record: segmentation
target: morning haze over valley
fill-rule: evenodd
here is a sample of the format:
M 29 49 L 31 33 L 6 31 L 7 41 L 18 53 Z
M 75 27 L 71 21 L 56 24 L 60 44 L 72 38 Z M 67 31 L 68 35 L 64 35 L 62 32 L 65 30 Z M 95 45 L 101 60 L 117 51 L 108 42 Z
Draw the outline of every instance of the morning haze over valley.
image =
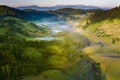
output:
M 0 0 L 0 80 L 120 80 L 120 0 L 28 0 Z

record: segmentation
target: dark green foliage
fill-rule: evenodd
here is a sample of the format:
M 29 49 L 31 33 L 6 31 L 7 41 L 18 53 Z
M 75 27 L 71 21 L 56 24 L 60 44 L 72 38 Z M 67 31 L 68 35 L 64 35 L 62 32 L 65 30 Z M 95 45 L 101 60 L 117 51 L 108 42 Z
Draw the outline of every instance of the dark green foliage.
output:
M 64 9 L 60 9 L 53 11 L 55 13 L 65 15 L 70 15 L 81 14 L 85 14 L 91 12 L 99 11 L 99 9 L 93 9 L 89 10 L 79 9 L 65 8 Z
M 35 75 L 36 75 L 45 71 L 50 70 L 58 70 L 64 73 L 64 75 L 73 77 L 75 79 L 86 79 L 91 75 L 85 70 L 90 70 L 97 72 L 100 72 L 97 70 L 101 70 L 99 69 L 99 65 L 94 64 L 96 62 L 93 62 L 90 58 L 85 55 L 81 54 L 74 54 L 73 60 L 71 57 L 70 59 L 70 54 L 67 49 L 69 48 L 67 48 L 65 49 L 64 46 L 60 45 L 60 42 L 50 41 L 52 42 L 40 41 L 27 41 L 24 39 L 15 39 L 14 37 L 6 36 L 1 36 L 0 41 L 0 80 L 20 80 L 26 76 Z M 94 77 L 95 79 L 92 80 L 96 80 L 96 77 L 94 72 L 93 72 L 91 76 L 91 78 Z M 91 69 L 92 64 L 98 68 L 95 67 L 94 70 Z M 77 67 L 78 69 L 77 73 L 72 70 L 76 70 Z M 98 73 L 98 75 L 103 75 L 100 73 Z M 82 75 L 84 75 L 87 77 L 82 77 Z M 81 76 L 79 75 L 77 74 L 81 74 Z M 63 48 L 58 48 L 61 47 Z M 49 44 L 49 48 L 48 46 Z M 65 50 L 63 50 L 64 48 Z M 55 46 L 56 45 L 58 46 Z M 84 67 L 85 66 L 87 67 Z M 75 75 L 76 74 L 78 75 Z
M 90 19 L 92 22 L 96 22 L 101 21 L 107 19 L 111 19 L 120 18 L 120 7 L 118 7 L 108 10 L 99 10 L 94 13 L 94 15 L 90 17 Z
M 42 19 L 52 17 L 57 18 L 59 17 L 55 14 L 51 12 L 47 11 L 40 11 L 28 10 L 24 10 L 25 13 L 24 16 L 25 19 L 33 21 Z
M 26 20 L 13 17 L 9 17 L 7 16 L 3 18 L 0 18 L 0 35 L 15 36 L 18 38 L 32 37 L 39 36 L 42 34 L 46 34 L 49 29 L 46 27 L 41 27 L 43 26 L 40 27 L 39 25 L 39 27 L 31 22 L 27 21 Z
M 84 14 L 88 12 L 87 10 L 77 9 L 67 8 L 63 8 L 65 9 L 59 9 L 54 12 L 57 12 L 59 14 L 69 15 L 78 14 Z
M 0 48 L 0 75 L 1 73 L 0 78 L 0 80 L 6 80 L 10 79 L 15 80 L 17 79 L 18 80 L 18 78 L 23 76 L 33 74 L 38 74 L 36 73 L 41 72 L 41 69 L 44 70 L 44 66 L 42 69 L 42 63 L 41 65 L 42 61 L 41 63 L 42 59 L 42 57 L 37 56 L 41 53 L 38 51 L 36 55 L 35 52 L 36 54 L 36 50 L 32 53 L 29 52 L 30 51 L 25 52 L 27 50 L 24 50 L 28 47 L 32 47 L 33 49 L 36 48 L 37 50 L 38 46 L 40 49 L 41 42 L 29 42 L 31 41 L 26 42 L 23 38 L 23 40 L 16 40 L 15 38 L 9 37 L 2 37 L 1 35 L 1 37 L 3 40 L 0 39 L 1 40 L 0 45 L 1 43 Z M 37 58 L 29 58 L 33 56 L 31 55 L 28 56 L 23 54 L 26 54 L 28 52 L 30 53 L 28 54 L 33 54 L 34 57 L 35 55 L 39 58 L 37 59 L 41 58 L 41 60 L 36 60 L 35 62 L 35 59 Z M 30 48 L 27 49 L 29 50 L 32 48 L 28 49 Z
M 11 16 L 13 16 L 19 18 L 23 18 L 24 12 L 20 10 L 3 5 L 0 5 L 0 17 Z
M 4 18 L 0 19 L 0 28 L 3 28 L 5 32 L 4 34 L 10 35 L 11 35 L 11 36 L 16 34 L 14 33 L 20 33 L 26 35 L 28 35 L 26 34 L 28 33 L 21 28 L 25 26 L 23 25 L 19 22 L 24 22 L 20 19 L 15 18 L 9 17 L 11 18 Z
M 59 17 L 56 15 L 57 14 L 51 13 L 48 11 L 49 12 L 45 11 L 37 11 L 29 9 L 27 10 L 22 10 L 24 11 L 13 8 L 3 5 L 0 5 L 0 18 L 2 18 L 8 16 L 14 17 L 27 20 L 38 20 L 43 18 L 54 17 Z

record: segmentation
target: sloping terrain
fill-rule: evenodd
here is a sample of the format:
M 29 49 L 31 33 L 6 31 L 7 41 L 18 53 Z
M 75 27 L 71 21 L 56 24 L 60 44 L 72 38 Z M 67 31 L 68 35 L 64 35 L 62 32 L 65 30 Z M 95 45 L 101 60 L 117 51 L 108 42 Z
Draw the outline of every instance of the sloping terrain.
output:
M 115 7 L 117 8 L 114 8 L 110 10 L 102 11 L 98 11 L 92 16 L 90 18 L 83 21 L 79 23 L 80 24 L 76 27 L 80 28 L 89 39 L 91 43 L 89 46 L 83 49 L 83 52 L 88 55 L 94 60 L 97 62 L 99 62 L 101 66 L 101 69 L 103 73 L 106 77 L 106 80 L 118 80 L 120 79 L 119 75 L 120 75 L 119 69 L 120 70 L 119 63 L 120 65 L 120 56 L 119 58 L 120 54 L 120 44 L 119 46 L 120 42 L 120 36 L 119 38 L 120 34 L 119 32 L 120 28 L 120 16 L 119 18 L 120 10 L 119 12 L 120 8 L 120 7 Z
M 0 35 L 5 35 L 17 37 L 23 38 L 22 37 L 26 38 L 24 37 L 29 37 L 42 36 L 43 33 L 44 35 L 45 31 L 46 33 L 48 29 L 46 27 L 46 30 L 39 26 L 39 27 L 32 23 L 18 18 L 10 17 L 3 17 L 5 18 L 1 18 L 0 21 Z
M 13 8 L 3 5 L 0 5 L 0 17 L 9 16 L 18 17 L 19 18 L 23 18 L 24 12 L 20 10 Z
M 120 20 L 120 14 L 119 16 L 120 11 L 120 7 L 118 7 L 108 10 L 102 10 L 95 12 L 95 14 L 94 15 L 90 17 L 90 20 L 93 22 L 98 22 L 103 20 L 110 19 L 119 18 Z

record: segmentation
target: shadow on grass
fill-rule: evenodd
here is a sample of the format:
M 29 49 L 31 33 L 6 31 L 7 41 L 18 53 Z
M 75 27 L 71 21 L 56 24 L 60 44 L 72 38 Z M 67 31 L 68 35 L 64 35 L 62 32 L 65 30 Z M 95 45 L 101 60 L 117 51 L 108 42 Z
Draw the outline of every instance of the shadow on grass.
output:
M 91 63 L 91 73 L 92 77 L 87 80 L 106 80 L 106 75 L 102 73 L 101 66 L 100 68 L 100 63 L 98 63 L 94 61 L 92 62 Z

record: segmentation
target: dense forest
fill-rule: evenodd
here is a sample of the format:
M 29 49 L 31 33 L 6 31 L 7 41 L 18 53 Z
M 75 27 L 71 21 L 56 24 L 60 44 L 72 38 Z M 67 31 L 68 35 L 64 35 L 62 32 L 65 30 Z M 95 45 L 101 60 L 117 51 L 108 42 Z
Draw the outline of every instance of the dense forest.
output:
M 0 17 L 10 16 L 22 19 L 27 20 L 37 20 L 43 18 L 55 17 L 59 17 L 55 14 L 53 13 L 51 13 L 48 11 L 40 11 L 29 9 L 24 10 L 20 10 L 6 6 L 7 5 L 0 5 Z
M 99 10 L 95 12 L 93 16 L 90 17 L 90 19 L 92 22 L 96 22 L 101 21 L 107 19 L 111 19 L 120 18 L 120 13 L 119 15 L 120 10 L 120 6 L 109 10 Z

